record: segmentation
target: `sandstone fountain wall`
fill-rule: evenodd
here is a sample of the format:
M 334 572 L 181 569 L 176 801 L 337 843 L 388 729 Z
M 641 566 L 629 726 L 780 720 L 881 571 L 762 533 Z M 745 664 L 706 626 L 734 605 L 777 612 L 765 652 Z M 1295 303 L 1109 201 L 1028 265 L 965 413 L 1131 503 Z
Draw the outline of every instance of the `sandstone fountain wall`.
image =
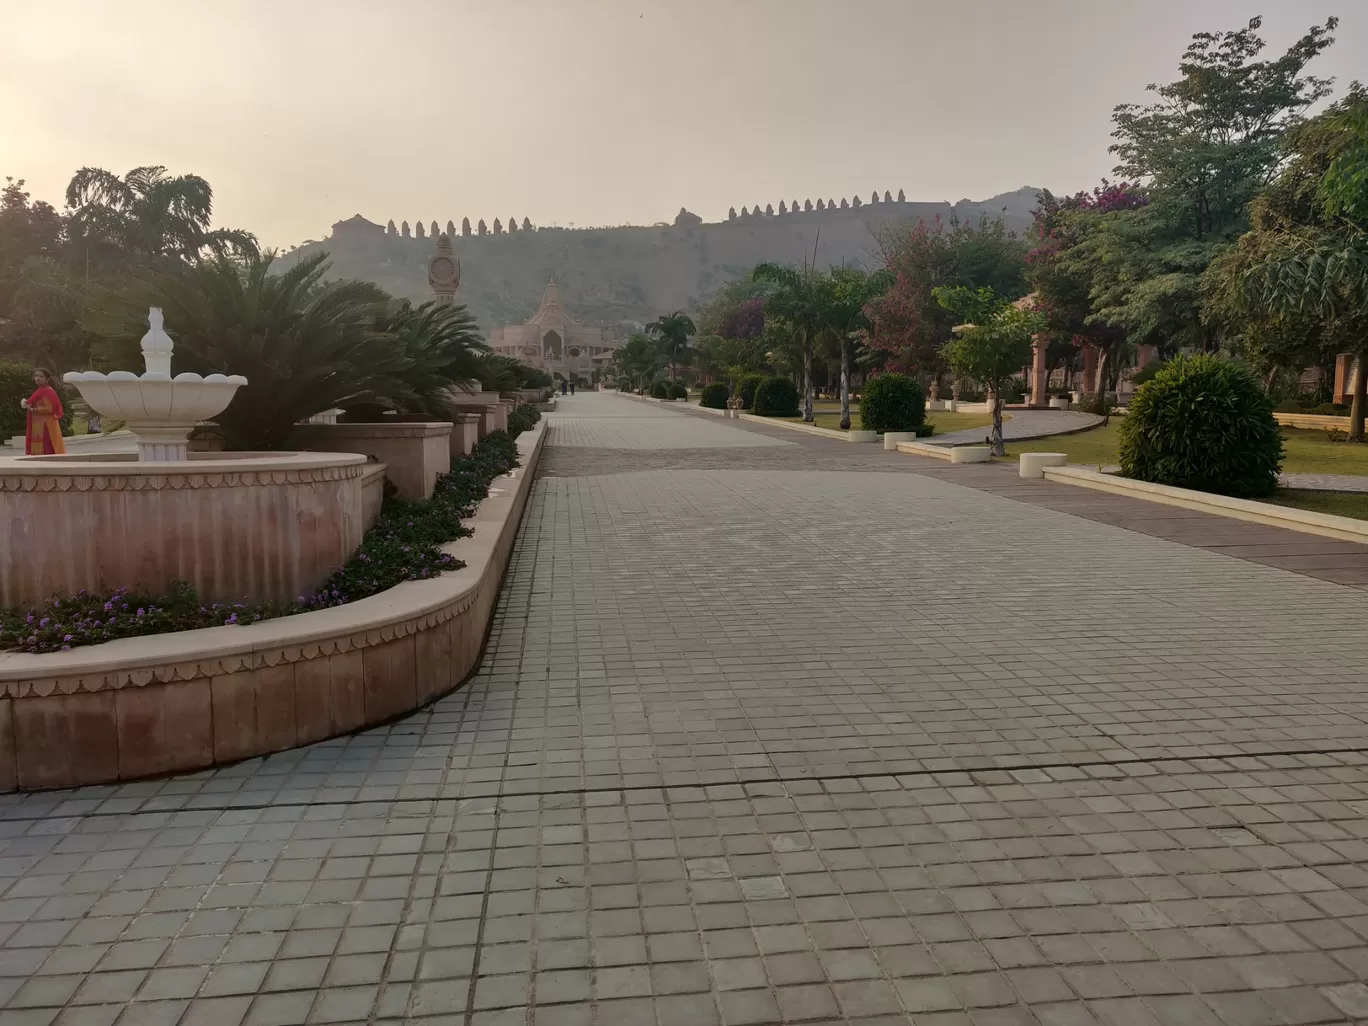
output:
M 312 590 L 352 555 L 378 511 L 385 466 L 356 453 L 299 453 L 255 454 L 204 453 L 184 462 L 137 462 L 131 455 L 30 457 L 0 462 L 0 606 L 19 607 L 86 589 L 94 592 L 132 585 L 162 594 L 177 580 L 189 581 L 209 601 L 291 600 Z

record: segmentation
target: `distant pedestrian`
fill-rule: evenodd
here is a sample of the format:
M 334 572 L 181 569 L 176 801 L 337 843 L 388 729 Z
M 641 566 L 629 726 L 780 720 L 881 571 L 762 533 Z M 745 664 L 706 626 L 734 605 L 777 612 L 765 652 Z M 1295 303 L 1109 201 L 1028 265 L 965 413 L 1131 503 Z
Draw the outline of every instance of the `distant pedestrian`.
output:
M 561 380 L 561 393 L 564 397 L 568 392 L 568 383 L 567 379 L 563 378 Z
M 575 379 L 571 378 L 570 381 L 570 394 L 573 395 L 575 394 L 576 383 Z

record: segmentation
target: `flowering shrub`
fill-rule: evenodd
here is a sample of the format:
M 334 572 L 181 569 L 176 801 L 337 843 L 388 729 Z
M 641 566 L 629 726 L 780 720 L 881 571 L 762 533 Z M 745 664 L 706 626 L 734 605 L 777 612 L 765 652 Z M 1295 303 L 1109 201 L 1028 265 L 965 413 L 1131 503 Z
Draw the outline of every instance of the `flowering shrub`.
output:
M 523 432 L 532 428 L 541 418 L 541 413 L 535 406 L 529 403 L 524 403 L 510 413 L 508 419 L 508 433 L 511 438 L 515 439 Z
M 386 500 L 378 521 L 366 535 L 353 558 L 311 595 L 300 596 L 294 603 L 202 603 L 192 586 L 180 582 L 166 595 L 153 596 L 124 587 L 102 595 L 84 592 L 20 611 L 0 611 L 0 648 L 28 652 L 51 652 L 123 638 L 226 625 L 241 624 L 349 603 L 378 593 L 406 580 L 424 579 L 465 565 L 440 549 L 442 544 L 471 534 L 461 521 L 470 517 L 479 501 L 487 495 L 490 482 L 518 465 L 516 445 L 505 432 L 495 432 L 483 439 L 470 455 L 452 460 L 450 472 L 438 479 L 432 498 L 418 501 Z

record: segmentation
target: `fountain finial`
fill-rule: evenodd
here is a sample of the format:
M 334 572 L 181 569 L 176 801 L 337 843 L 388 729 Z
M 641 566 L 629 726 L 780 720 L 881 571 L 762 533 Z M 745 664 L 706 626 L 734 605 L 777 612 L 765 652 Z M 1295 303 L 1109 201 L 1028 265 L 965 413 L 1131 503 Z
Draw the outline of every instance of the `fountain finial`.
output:
M 162 310 L 156 307 L 151 307 L 148 314 L 149 330 L 141 339 L 141 350 L 144 357 L 146 374 L 171 377 L 171 358 L 173 350 L 173 342 L 164 330 L 164 322 Z

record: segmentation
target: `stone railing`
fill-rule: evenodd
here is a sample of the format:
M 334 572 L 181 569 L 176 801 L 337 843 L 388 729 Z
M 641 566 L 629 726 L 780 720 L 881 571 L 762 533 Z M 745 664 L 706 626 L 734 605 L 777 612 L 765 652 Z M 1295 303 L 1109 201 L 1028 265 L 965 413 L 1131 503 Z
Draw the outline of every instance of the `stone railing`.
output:
M 495 482 L 469 522 L 474 534 L 443 547 L 468 565 L 436 578 L 406 582 L 373 597 L 342 606 L 243 626 L 228 626 L 128 639 L 51 654 L 0 653 L 0 790 L 62 788 L 203 768 L 308 744 L 398 717 L 455 688 L 476 666 L 546 434 L 542 424 L 518 438 L 522 467 Z

